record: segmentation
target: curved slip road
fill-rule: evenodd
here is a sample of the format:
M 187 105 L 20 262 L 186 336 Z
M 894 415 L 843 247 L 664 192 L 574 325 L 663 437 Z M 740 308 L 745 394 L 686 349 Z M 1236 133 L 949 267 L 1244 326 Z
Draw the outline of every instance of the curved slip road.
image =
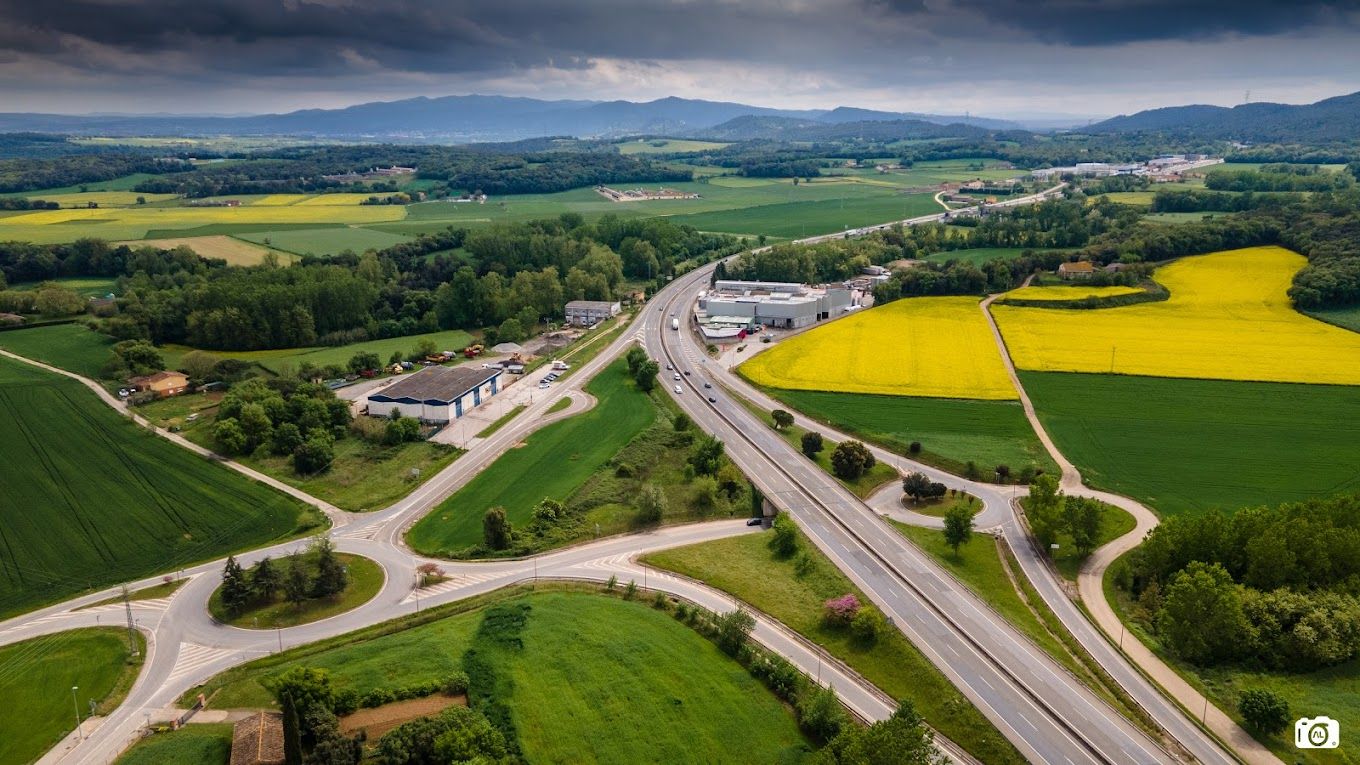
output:
M 1253 765 L 1279 765 L 1283 762 L 1259 742 L 1137 639 L 1125 639 L 1125 627 L 1105 597 L 1103 582 L 1108 567 L 1118 558 L 1141 543 L 1159 523 L 1158 515 L 1132 498 L 1087 487 L 1078 469 L 1060 451 L 1046 430 L 1020 379 L 999 327 L 989 309 L 1000 294 L 993 294 L 982 300 L 980 307 L 988 323 L 1010 380 L 1018 393 L 1026 418 L 1042 444 L 1061 469 L 1060 487 L 1067 494 L 1094 498 L 1128 512 L 1135 520 L 1135 528 L 1097 549 L 1083 563 L 1078 574 L 1078 590 L 1082 601 L 1107 640 L 1131 660 L 1185 710 L 1199 711 L 1201 722 L 1231 746 L 1237 756 Z M 1032 544 L 1015 544 L 1014 548 L 1024 547 L 1027 557 L 1039 558 Z

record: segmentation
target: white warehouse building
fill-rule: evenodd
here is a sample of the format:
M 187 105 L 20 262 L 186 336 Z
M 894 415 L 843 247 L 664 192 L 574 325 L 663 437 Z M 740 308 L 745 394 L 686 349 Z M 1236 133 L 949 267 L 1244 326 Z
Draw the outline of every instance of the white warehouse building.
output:
M 757 323 L 765 326 L 790 329 L 801 328 L 842 314 L 852 306 L 852 292 L 841 284 L 816 287 L 795 283 L 727 280 L 717 280 L 713 288 L 699 299 L 699 308 L 706 316 L 751 317 Z
M 499 393 L 501 369 L 432 366 L 414 373 L 385 388 L 367 396 L 368 415 L 378 417 L 390 417 L 394 412 L 429 423 L 450 423 L 482 403 L 486 399 Z

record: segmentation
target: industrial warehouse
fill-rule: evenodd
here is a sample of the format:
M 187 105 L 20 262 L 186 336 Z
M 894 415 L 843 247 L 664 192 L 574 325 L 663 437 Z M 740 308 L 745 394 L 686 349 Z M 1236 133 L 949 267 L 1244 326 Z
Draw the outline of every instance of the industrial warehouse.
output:
M 706 337 L 711 340 L 729 339 L 753 331 L 758 326 L 787 329 L 800 329 L 840 315 L 855 306 L 855 292 L 842 285 L 809 286 L 797 283 L 726 280 L 717 280 L 712 288 L 700 296 L 695 317 Z
M 394 413 L 419 419 L 423 422 L 438 424 L 451 422 L 482 403 L 484 399 L 494 396 L 500 392 L 501 369 L 432 366 L 409 376 L 367 397 L 368 415 L 378 417 L 388 417 Z

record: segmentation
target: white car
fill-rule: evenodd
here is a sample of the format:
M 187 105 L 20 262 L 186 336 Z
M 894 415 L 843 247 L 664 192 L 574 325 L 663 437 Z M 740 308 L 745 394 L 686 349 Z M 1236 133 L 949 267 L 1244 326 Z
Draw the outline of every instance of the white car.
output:
M 681 380 L 681 375 L 677 372 L 673 374 L 673 379 L 677 381 Z
M 674 392 L 677 394 L 682 394 L 682 387 L 679 385 L 675 385 L 674 388 Z

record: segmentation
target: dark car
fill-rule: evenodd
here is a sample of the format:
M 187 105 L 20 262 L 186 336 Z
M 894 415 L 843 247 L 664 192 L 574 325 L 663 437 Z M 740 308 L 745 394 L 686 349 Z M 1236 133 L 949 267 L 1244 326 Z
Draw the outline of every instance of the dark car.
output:
M 712 388 L 712 387 L 711 383 L 707 382 L 706 381 L 703 385 L 704 388 Z
M 759 526 L 763 524 L 763 518 L 753 517 L 748 520 L 746 524 L 749 527 Z
M 683 373 L 684 375 L 689 376 L 691 373 L 691 371 L 689 370 L 685 370 Z
M 711 403 L 716 403 L 716 398 L 712 396 L 708 396 L 708 401 Z

